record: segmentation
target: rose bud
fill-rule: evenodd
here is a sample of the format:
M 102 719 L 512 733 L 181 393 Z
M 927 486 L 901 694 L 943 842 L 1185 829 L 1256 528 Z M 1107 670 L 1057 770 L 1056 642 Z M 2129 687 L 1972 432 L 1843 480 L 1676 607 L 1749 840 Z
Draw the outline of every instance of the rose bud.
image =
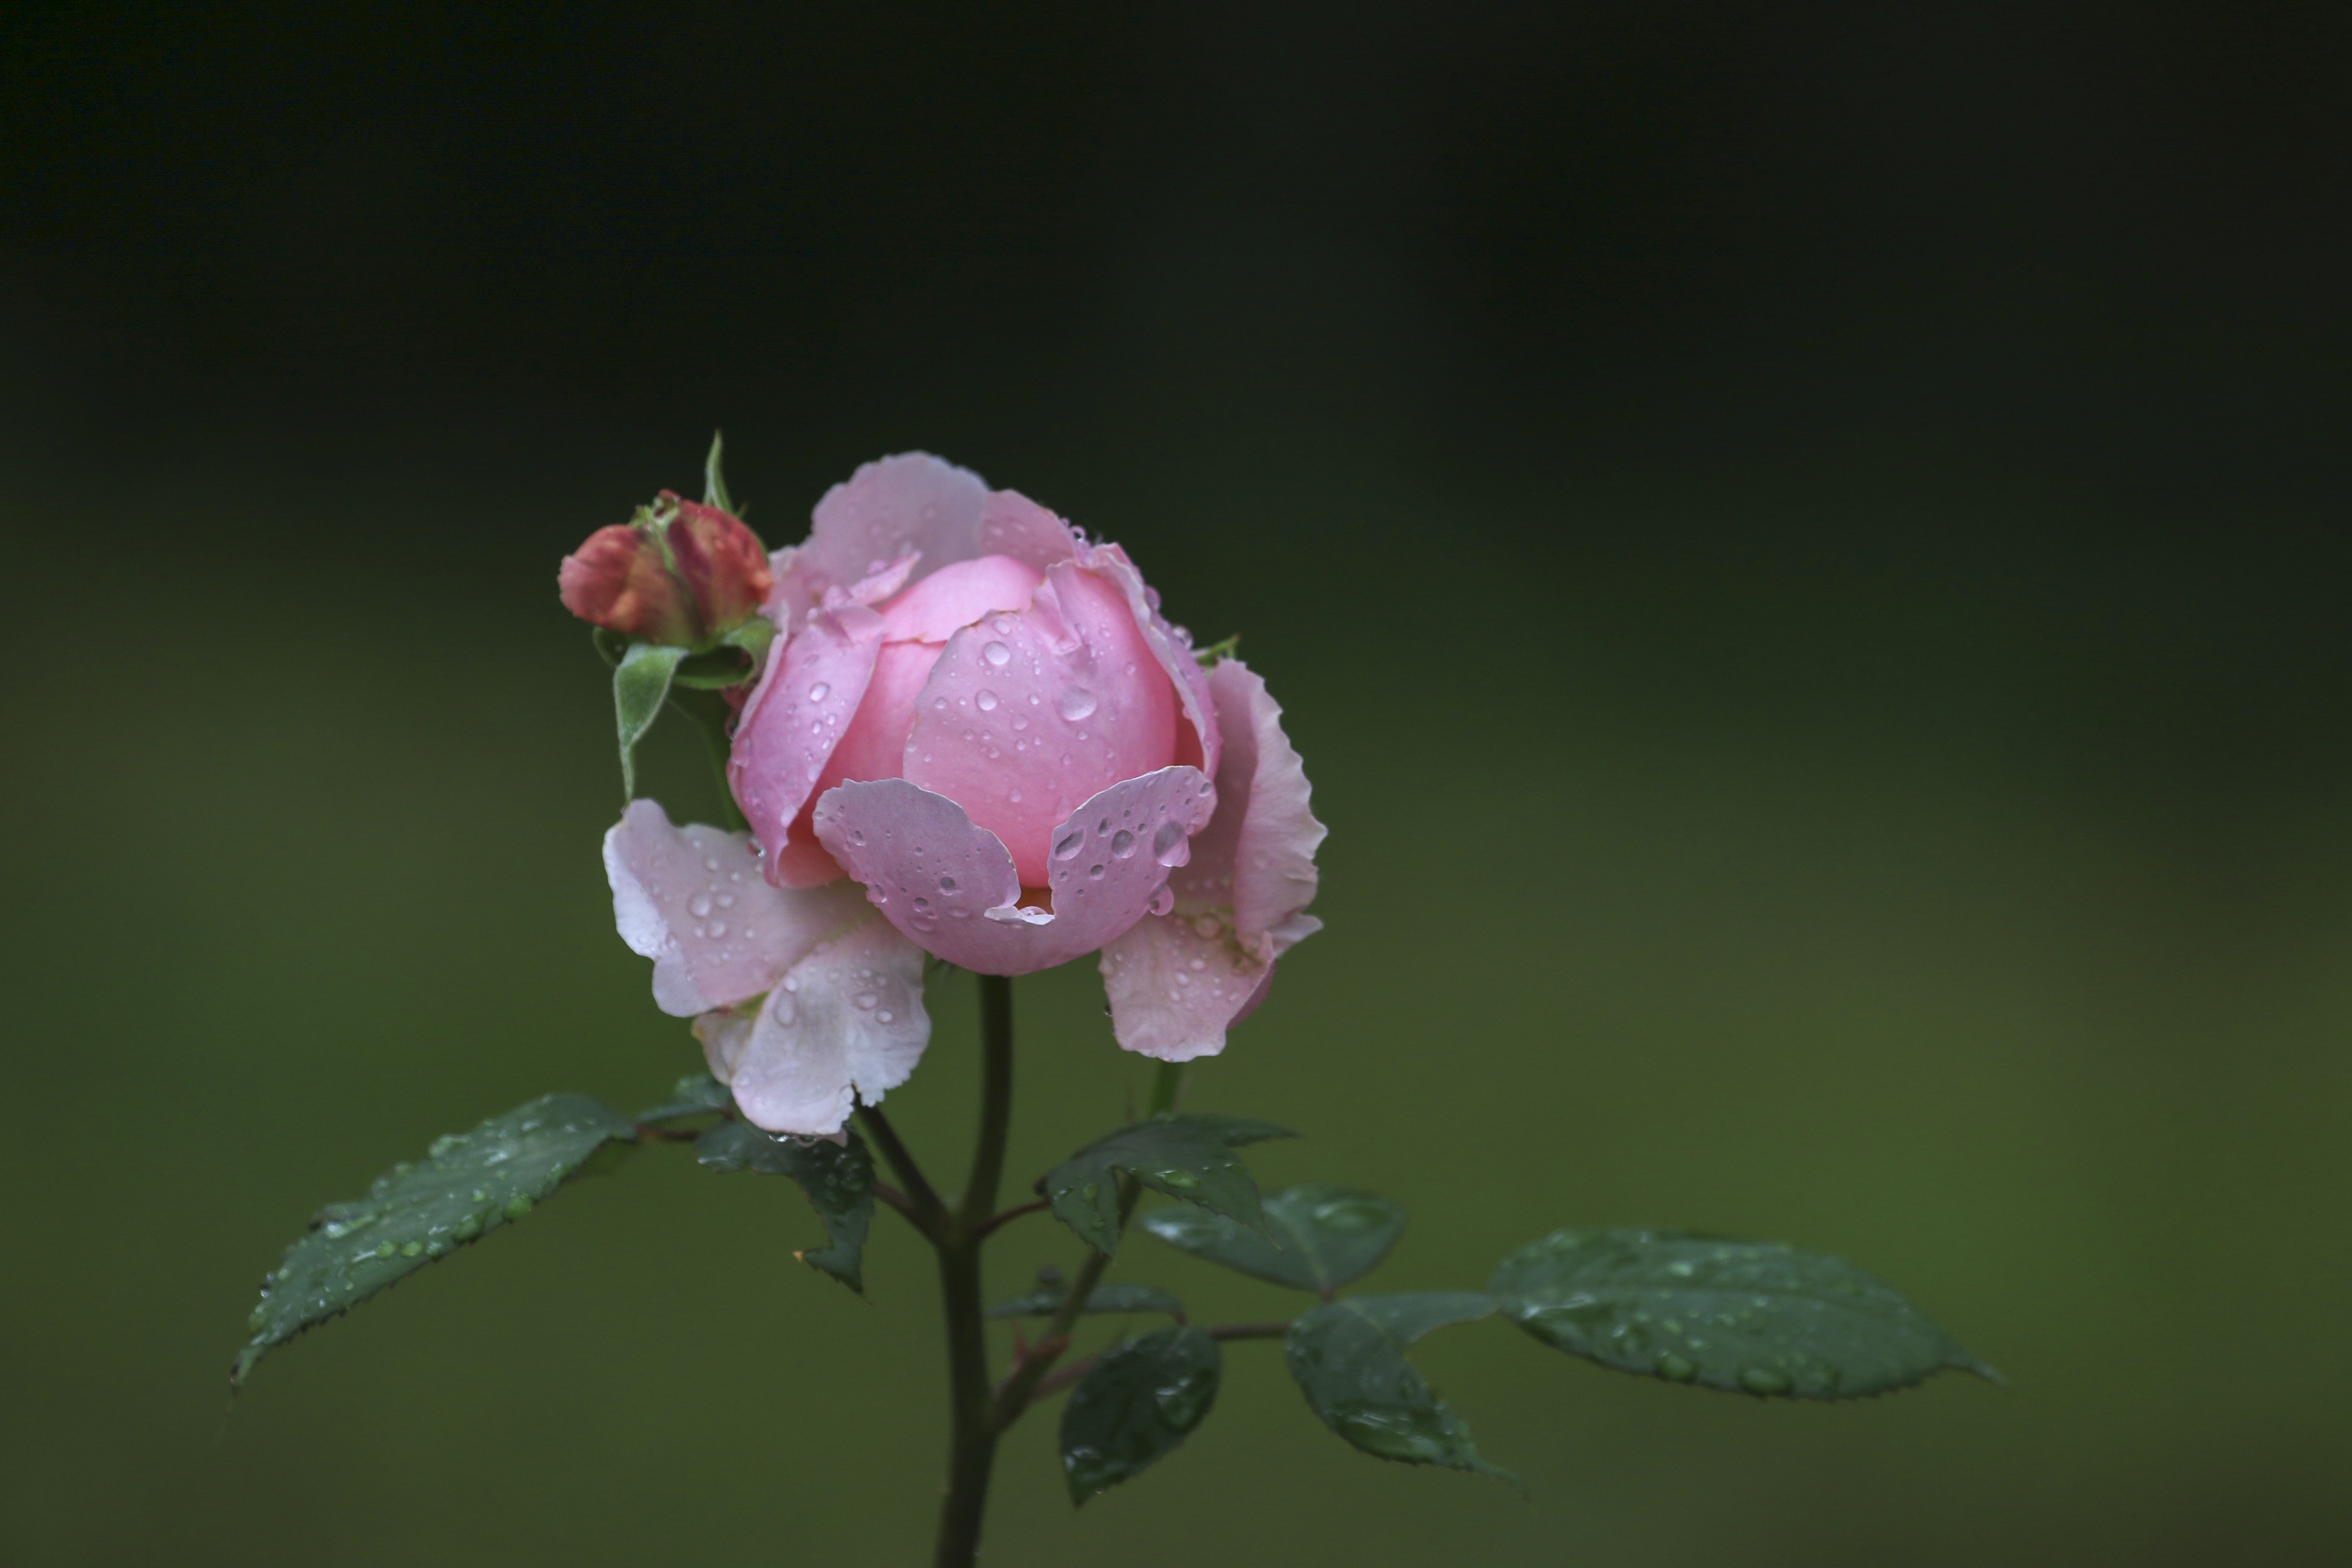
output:
M 686 500 L 667 490 L 630 523 L 601 528 L 561 564 L 558 588 L 566 609 L 592 624 L 655 643 L 696 647 L 740 624 L 758 610 L 772 586 L 772 573 L 763 547 L 744 523 L 719 508 Z

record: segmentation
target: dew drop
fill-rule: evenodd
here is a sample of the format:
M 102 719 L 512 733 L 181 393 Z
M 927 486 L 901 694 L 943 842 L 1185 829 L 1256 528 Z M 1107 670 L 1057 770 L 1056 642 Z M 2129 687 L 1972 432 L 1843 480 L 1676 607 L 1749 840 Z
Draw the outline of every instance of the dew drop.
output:
M 1196 957 L 1190 961 L 1190 969 L 1196 973 L 1204 971 L 1207 966 L 1205 958 Z
M 1025 716 L 1018 716 L 1013 719 L 1012 726 L 1015 731 L 1024 731 L 1028 726 L 1029 721 Z
M 871 1011 L 877 1007 L 880 999 L 878 994 L 871 991 L 864 991 L 856 994 L 854 998 L 855 1005 L 861 1010 Z
M 1669 1381 L 1679 1382 L 1689 1382 L 1695 1375 L 1696 1368 L 1693 1363 L 1671 1352 L 1660 1353 L 1656 1362 L 1656 1372 L 1659 1376 Z
M 711 939 L 721 939 L 725 937 L 729 929 L 728 922 L 721 918 L 709 922 L 709 934 Z
M 1097 863 L 1088 868 L 1088 875 L 1090 879 L 1099 879 L 1105 873 L 1107 866 Z
M 1110 848 L 1114 858 L 1124 859 L 1130 858 L 1134 852 L 1136 842 L 1136 835 L 1128 829 L 1122 828 L 1112 836 Z
M 1783 1373 L 1769 1368 L 1749 1368 L 1740 1373 L 1739 1381 L 1743 1388 L 1760 1395 L 1786 1394 L 1791 1387 L 1790 1379 Z
M 1093 694 L 1082 689 L 1073 688 L 1062 693 L 1056 700 L 1056 710 L 1066 721 L 1074 722 L 1086 719 L 1096 710 L 1098 702 Z
M 993 690 L 982 689 L 974 696 L 975 706 L 982 712 L 994 710 L 999 705 L 999 700 Z
M 1155 891 L 1149 907 L 1149 912 L 1155 916 L 1165 916 L 1174 908 L 1175 895 L 1169 886 L 1163 884 Z
M 822 702 L 829 696 L 831 689 L 828 682 L 820 681 L 812 685 L 808 692 L 808 700 L 813 702 Z
M 1180 849 L 1186 844 L 1186 836 L 1182 823 L 1172 819 L 1162 823 L 1155 834 L 1152 844 L 1152 851 L 1157 861 L 1163 866 L 1174 866 L 1180 862 Z
M 886 1025 L 894 1022 L 894 1013 L 887 1009 L 883 1009 L 877 1013 L 877 1021 Z
M 958 885 L 955 879 L 950 876 L 944 876 L 940 879 L 939 885 L 940 890 L 945 893 L 952 893 L 956 891 Z
M 854 830 L 851 835 L 852 841 L 855 846 L 863 847 L 866 843 L 866 837 L 861 830 Z
M 708 894 L 698 893 L 689 899 L 688 907 L 692 916 L 698 920 L 709 916 L 713 907 L 712 900 Z
M 1073 829 L 1054 846 L 1054 858 L 1060 860 L 1066 860 L 1074 858 L 1084 845 L 1085 836 L 1083 829 Z
M 733 907 L 736 901 L 736 896 L 729 892 L 720 892 L 715 900 L 719 908 L 725 909 Z
M 985 663 L 993 668 L 1003 668 L 1010 662 L 1011 655 L 1010 649 L 1002 642 L 992 641 L 983 646 L 982 652 Z

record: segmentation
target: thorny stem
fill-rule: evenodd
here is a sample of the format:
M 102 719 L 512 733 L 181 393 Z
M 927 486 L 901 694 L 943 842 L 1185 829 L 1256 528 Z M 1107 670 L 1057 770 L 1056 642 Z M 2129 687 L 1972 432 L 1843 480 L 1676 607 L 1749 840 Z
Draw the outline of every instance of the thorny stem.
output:
M 1010 1123 L 1014 1046 L 1011 981 L 1007 976 L 980 976 L 983 1066 L 981 1119 L 971 1176 L 956 1211 L 935 1239 L 940 1259 L 948 1341 L 952 1430 L 948 1479 L 940 1513 L 935 1554 L 936 1568 L 969 1568 L 976 1557 L 999 1426 L 987 1369 L 980 1258 L 982 1242 L 994 1218 Z

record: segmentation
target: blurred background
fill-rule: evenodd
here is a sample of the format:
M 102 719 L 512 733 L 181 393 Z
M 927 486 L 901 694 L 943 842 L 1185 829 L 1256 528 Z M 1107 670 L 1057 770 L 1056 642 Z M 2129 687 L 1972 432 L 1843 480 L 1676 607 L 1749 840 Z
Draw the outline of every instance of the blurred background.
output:
M 1380 1464 L 1328 1436 L 1262 1343 L 1232 1346 L 1219 1411 L 1160 1470 L 1072 1515 L 1045 1415 L 1007 1440 L 990 1543 L 1005 1563 L 2287 1563 L 2333 1560 L 2351 1522 L 2346 1119 L 2352 1107 L 2352 651 L 2346 636 L 2352 15 L 2337 5 L 1076 5 L 87 6 L 20 2 L 0 20 L 0 431 L 13 568 L 0 953 L 15 1124 L 0 1148 L 16 1285 L 1 1295 L 0 1557 L 23 1563 L 924 1561 L 942 1445 L 941 1357 L 927 1256 L 882 1215 L 864 1303 L 790 1259 L 819 1232 L 793 1191 L 656 1148 L 268 1361 L 231 1411 L 224 1376 L 258 1279 L 313 1210 L 449 1131 L 554 1088 L 646 1105 L 698 1058 L 614 934 L 595 843 L 619 805 L 605 673 L 553 594 L 557 558 L 661 487 L 694 489 L 711 430 L 772 545 L 861 459 L 929 448 L 1125 542 L 1204 640 L 1234 632 L 1286 707 L 1330 832 L 1318 936 L 1190 1095 L 1307 1134 L 1252 1154 L 1263 1182 L 1353 1181 L 1405 1201 L 1416 1218 L 1375 1289 L 1475 1286 L 1500 1255 L 1564 1223 L 1652 1224 L 1773 1237 L 1843 1255 L 1912 1295 L 2013 1384 L 1952 1379 L 1853 1406 L 1760 1403 L 1618 1378 L 1487 1322 L 1426 1341 L 1420 1364 L 1533 1500 L 1477 1478 Z M 1120 1119 L 1140 1089 L 1085 964 L 1021 984 L 1023 1180 Z M 976 1034 L 968 980 L 938 987 L 930 1058 L 890 1109 L 939 1168 L 963 1159 Z M 1113 1277 L 1177 1289 L 1202 1316 L 1268 1316 L 1286 1300 L 1139 1239 Z M 713 798 L 688 732 L 656 731 L 651 788 L 687 817 Z M 1075 1244 L 1032 1220 L 992 1254 L 1001 1294 Z

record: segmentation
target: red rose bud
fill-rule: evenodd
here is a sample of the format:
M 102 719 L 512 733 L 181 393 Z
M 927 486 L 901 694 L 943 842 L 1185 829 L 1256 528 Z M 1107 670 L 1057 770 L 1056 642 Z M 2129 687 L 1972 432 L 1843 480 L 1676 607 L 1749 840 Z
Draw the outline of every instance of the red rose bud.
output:
M 770 564 L 759 541 L 740 520 L 716 508 L 688 501 L 667 490 L 631 523 L 601 528 L 562 563 L 558 582 L 562 603 L 572 613 L 597 626 L 657 643 L 692 647 L 740 624 L 761 606 L 772 583 Z

